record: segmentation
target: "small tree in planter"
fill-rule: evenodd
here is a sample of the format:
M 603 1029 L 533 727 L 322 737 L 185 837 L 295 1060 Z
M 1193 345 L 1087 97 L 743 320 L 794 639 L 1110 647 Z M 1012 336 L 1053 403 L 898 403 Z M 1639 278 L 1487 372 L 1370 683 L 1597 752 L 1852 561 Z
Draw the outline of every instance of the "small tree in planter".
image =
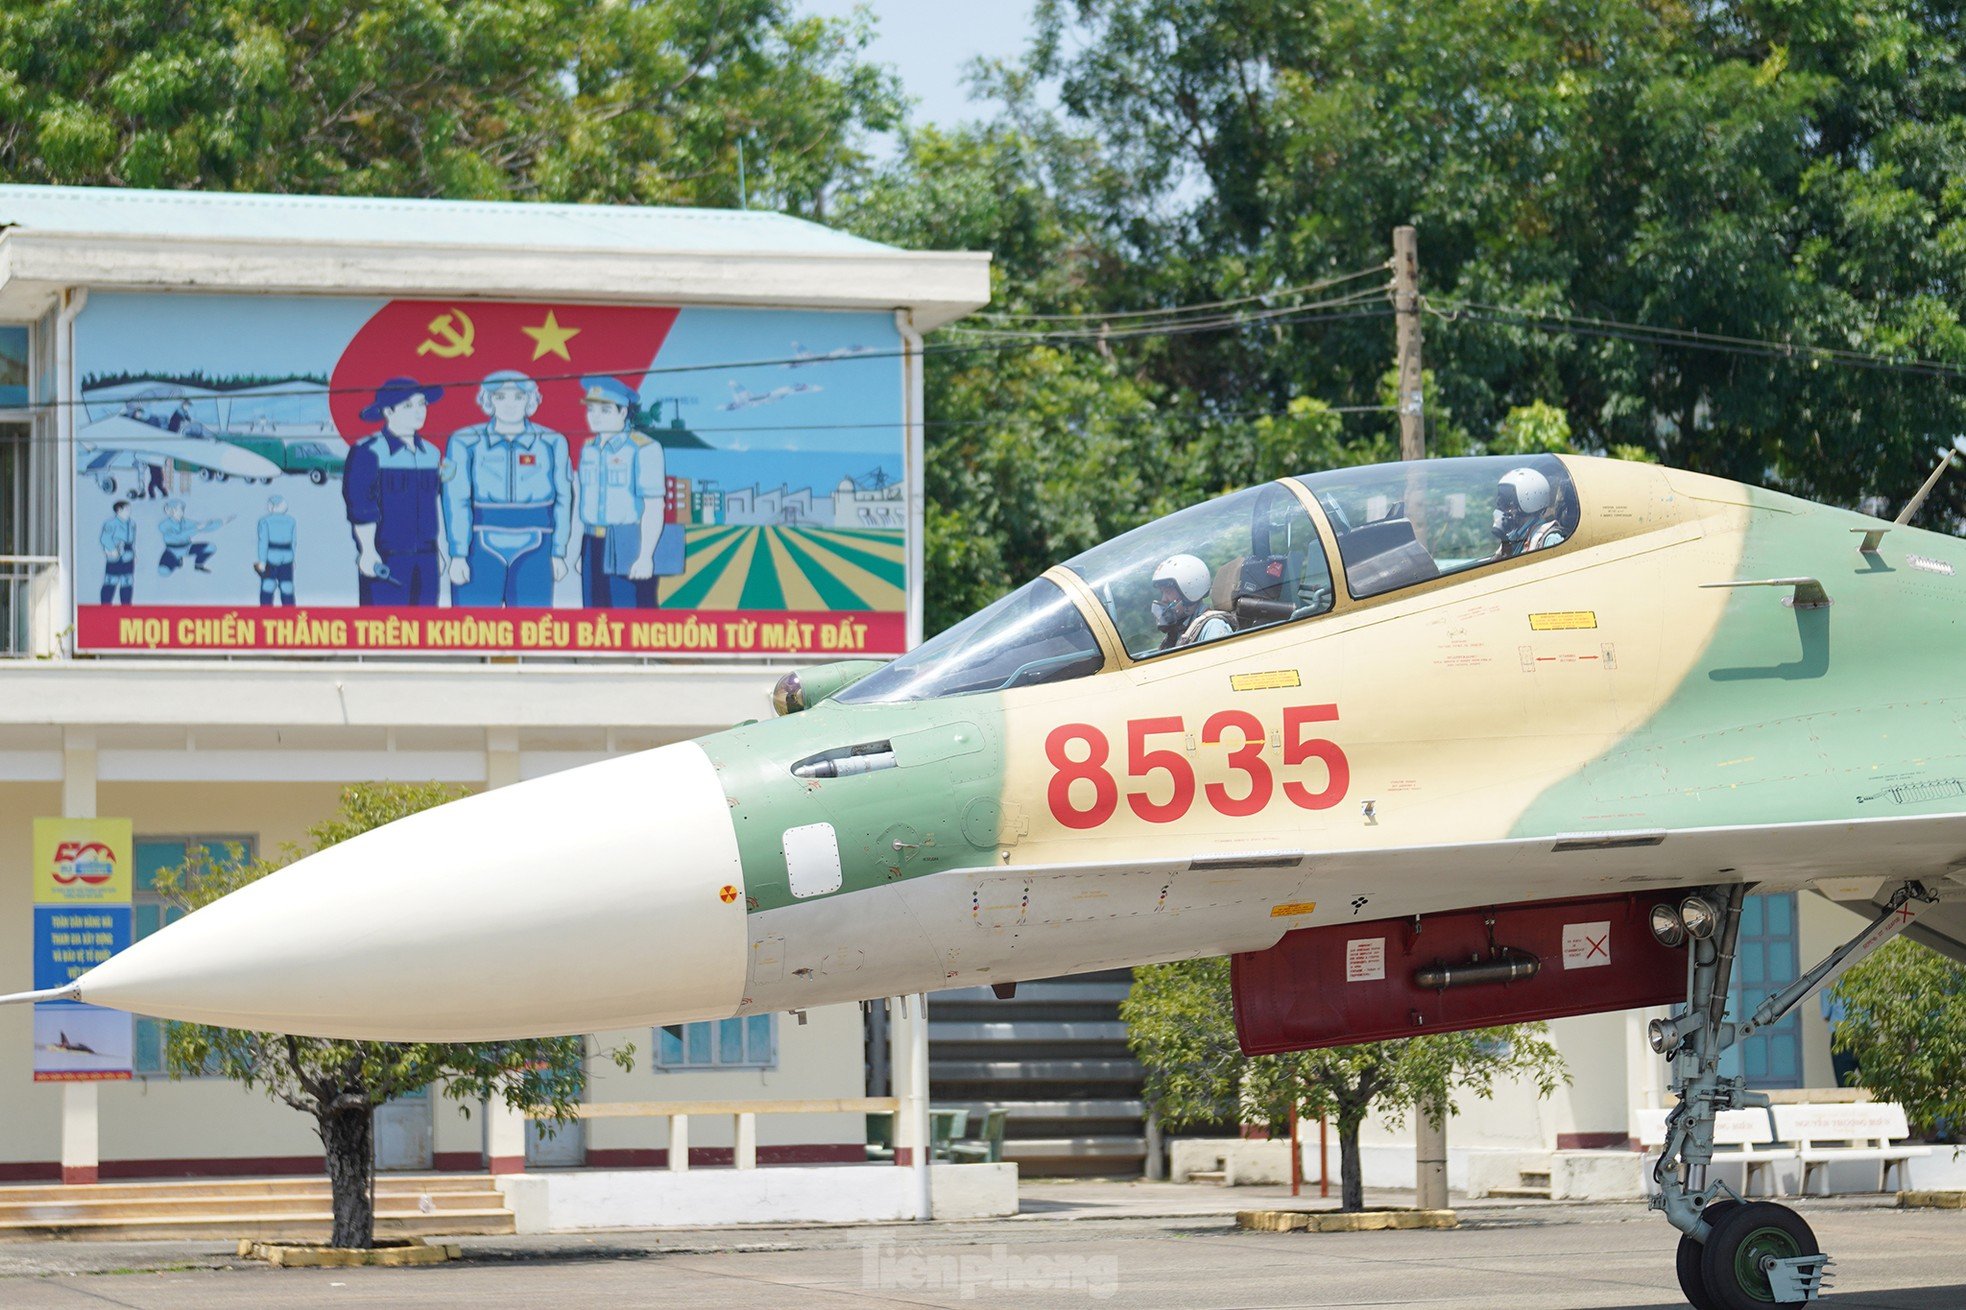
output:
M 1910 1122 L 1921 1132 L 1959 1142 L 1966 1136 L 1966 967 L 1922 945 L 1900 937 L 1843 975 L 1830 995 L 1838 1014 L 1832 1030 L 1832 1049 L 1856 1058 L 1855 1084 L 1871 1090 L 1878 1100 L 1902 1103 Z
M 468 1113 L 471 1102 L 493 1099 L 548 1118 L 550 1125 L 571 1122 L 584 1089 L 584 1038 L 572 1037 L 466 1044 L 356 1042 L 247 1031 L 173 1022 L 166 1027 L 165 1057 L 172 1076 L 220 1076 L 257 1089 L 312 1117 L 323 1146 L 333 1200 L 332 1247 L 367 1248 L 374 1246 L 374 1113 L 387 1100 L 436 1084 Z M 462 790 L 438 785 L 360 784 L 343 791 L 338 815 L 310 828 L 307 849 L 288 844 L 276 859 L 211 860 L 202 852 L 157 876 L 158 891 L 180 911 L 191 912 L 304 856 L 407 815 L 458 798 Z M 633 1047 L 605 1051 L 624 1070 L 632 1066 Z
M 1358 1134 L 1368 1113 L 1376 1109 L 1398 1126 L 1410 1112 L 1427 1113 L 1433 1121 L 1452 1110 L 1451 1093 L 1460 1088 L 1490 1099 L 1498 1079 L 1529 1079 L 1544 1097 L 1568 1080 L 1565 1065 L 1540 1024 L 1526 1024 L 1268 1056 L 1245 1056 L 1238 1047 L 1233 1028 L 1229 960 L 1219 957 L 1139 968 L 1120 1015 L 1129 1027 L 1129 1044 L 1146 1069 L 1145 1097 L 1167 1126 L 1228 1121 L 1286 1123 L 1293 1107 L 1303 1117 L 1329 1116 L 1337 1125 L 1341 1164 L 1341 1210 L 1364 1209 Z

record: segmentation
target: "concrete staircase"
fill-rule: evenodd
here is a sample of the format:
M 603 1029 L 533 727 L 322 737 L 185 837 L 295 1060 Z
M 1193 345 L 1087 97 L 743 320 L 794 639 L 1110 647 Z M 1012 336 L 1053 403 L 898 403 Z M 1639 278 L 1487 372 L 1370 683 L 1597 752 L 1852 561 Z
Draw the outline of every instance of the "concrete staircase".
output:
M 297 1176 L 292 1178 L 179 1180 L 66 1186 L 62 1185 L 0 1186 L 0 1240 L 194 1240 L 250 1238 L 326 1241 L 331 1229 L 331 1193 L 325 1176 Z M 375 1185 L 376 1237 L 486 1235 L 515 1233 L 514 1218 L 489 1175 L 427 1174 L 378 1174 Z

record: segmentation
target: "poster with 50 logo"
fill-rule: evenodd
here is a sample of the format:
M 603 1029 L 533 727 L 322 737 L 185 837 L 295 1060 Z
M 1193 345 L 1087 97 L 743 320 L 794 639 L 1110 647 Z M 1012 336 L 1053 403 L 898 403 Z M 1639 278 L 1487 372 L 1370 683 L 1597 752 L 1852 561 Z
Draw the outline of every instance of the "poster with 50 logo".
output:
M 1101 826 L 1116 814 L 1121 796 L 1120 781 L 1108 767 L 1113 747 L 1103 730 L 1085 723 L 1067 723 L 1054 728 L 1045 739 L 1045 754 L 1054 771 L 1046 789 L 1051 815 L 1064 827 L 1083 830 Z M 1212 809 L 1231 818 L 1261 813 L 1279 790 L 1278 778 L 1265 757 L 1267 730 L 1252 712 L 1231 709 L 1214 712 L 1201 727 L 1201 745 L 1236 743 L 1226 761 L 1246 779 L 1238 787 L 1214 781 L 1199 788 Z M 1184 736 L 1187 726 L 1179 715 L 1128 720 L 1125 778 L 1138 781 L 1163 772 L 1172 783 L 1172 793 L 1166 801 L 1154 801 L 1147 787 L 1128 789 L 1125 798 L 1132 812 L 1147 823 L 1171 823 L 1188 814 L 1199 790 L 1193 763 L 1181 749 L 1150 746 L 1151 739 L 1165 735 Z M 1282 717 L 1282 764 L 1287 768 L 1308 764 L 1323 765 L 1323 786 L 1314 787 L 1301 778 L 1283 778 L 1279 789 L 1289 802 L 1306 810 L 1325 810 L 1342 802 L 1350 784 L 1350 765 L 1338 743 L 1317 734 L 1317 725 L 1338 720 L 1336 704 L 1285 707 Z M 1090 805 L 1074 804 L 1073 783 L 1091 783 Z M 1083 750 L 1074 759 L 1074 742 Z

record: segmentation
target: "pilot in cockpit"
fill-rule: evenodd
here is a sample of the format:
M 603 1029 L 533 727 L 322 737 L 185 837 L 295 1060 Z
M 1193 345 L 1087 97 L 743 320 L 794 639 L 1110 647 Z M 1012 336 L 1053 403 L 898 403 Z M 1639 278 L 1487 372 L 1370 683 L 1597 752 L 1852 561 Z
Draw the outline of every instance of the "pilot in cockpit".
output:
M 1201 559 L 1191 554 L 1179 554 L 1164 560 L 1155 570 L 1152 577 L 1155 598 L 1152 603 L 1153 622 L 1166 634 L 1159 650 L 1169 650 L 1230 636 L 1234 630 L 1232 617 L 1227 611 L 1208 607 L 1212 586 L 1211 572 Z
M 1507 559 L 1559 544 L 1565 539 L 1551 483 L 1545 475 L 1532 468 L 1518 467 L 1504 474 L 1497 485 L 1493 530 L 1500 542 L 1493 559 Z

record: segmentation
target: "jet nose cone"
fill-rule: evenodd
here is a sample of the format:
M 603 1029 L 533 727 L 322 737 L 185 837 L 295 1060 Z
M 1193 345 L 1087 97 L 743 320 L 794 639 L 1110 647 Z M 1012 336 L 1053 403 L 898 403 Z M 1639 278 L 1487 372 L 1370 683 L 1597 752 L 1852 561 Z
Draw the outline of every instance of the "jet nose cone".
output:
M 746 959 L 742 873 L 730 811 L 714 768 L 700 747 L 686 742 L 465 798 L 403 819 L 309 856 L 182 919 L 89 972 L 78 983 L 82 1000 L 146 1014 L 237 1028 L 364 1040 L 459 1041 L 553 1035 L 729 1015 L 742 1001 Z

